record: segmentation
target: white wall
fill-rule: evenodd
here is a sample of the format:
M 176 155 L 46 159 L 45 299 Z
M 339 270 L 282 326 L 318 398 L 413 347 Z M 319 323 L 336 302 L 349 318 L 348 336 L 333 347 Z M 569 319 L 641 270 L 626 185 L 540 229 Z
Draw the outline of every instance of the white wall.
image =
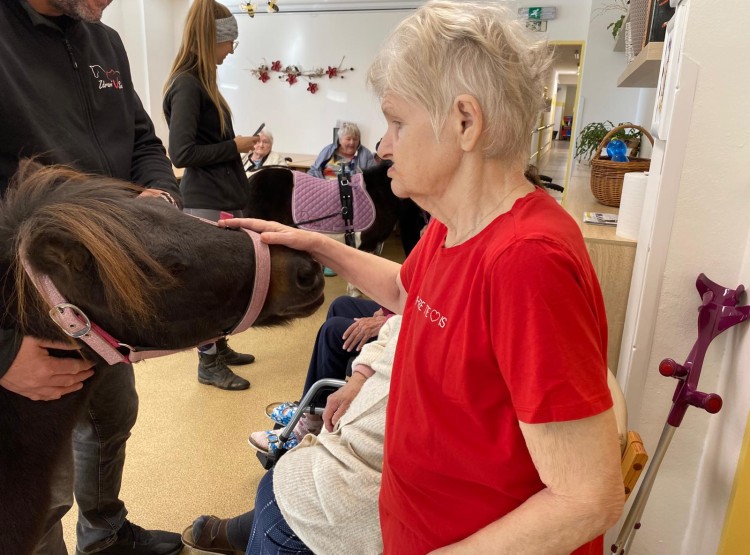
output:
M 145 108 L 152 118 L 158 136 L 167 141 L 168 129 L 162 113 L 162 89 L 177 50 L 187 9 L 190 0 L 122 0 L 111 4 L 104 12 L 103 22 L 117 30 L 122 39 L 129 57 L 134 86 Z
M 362 143 L 372 150 L 384 132 L 385 124 L 376 99 L 366 86 L 366 73 L 375 54 L 388 34 L 410 11 L 360 13 L 280 14 L 253 18 L 238 16 L 240 45 L 237 53 L 227 58 L 219 72 L 221 88 L 233 111 L 236 133 L 249 135 L 263 121 L 274 134 L 275 149 L 287 152 L 316 153 L 331 140 L 332 131 L 338 120 L 352 121 L 358 124 L 362 132 Z M 307 91 L 308 82 L 302 79 L 292 87 L 278 78 L 279 73 L 271 73 L 271 80 L 263 84 L 249 70 L 279 59 L 283 65 L 297 65 L 304 69 L 337 67 L 343 56 L 345 66 L 355 70 L 344 73 L 342 78 L 314 80 L 320 88 L 314 95 Z
M 656 321 L 639 321 L 636 326 L 653 326 L 653 340 L 648 359 L 648 372 L 636 406 L 641 407 L 631 415 L 631 426 L 642 433 L 648 450 L 652 453 L 671 404 L 675 381 L 660 376 L 656 370 L 661 359 L 671 357 L 682 363 L 696 340 L 696 308 L 700 302 L 694 283 L 700 271 L 721 285 L 733 288 L 739 283 L 750 284 L 750 179 L 746 171 L 750 150 L 750 132 L 746 96 L 750 86 L 750 72 L 738 71 L 737 58 L 726 53 L 746 51 L 748 42 L 738 22 L 750 19 L 750 5 L 744 0 L 729 0 L 723 5 L 737 23 L 733 24 L 708 3 L 690 0 L 690 11 L 683 52 L 699 66 L 697 86 L 687 133 L 687 144 L 671 231 L 654 240 L 669 243 L 662 277 L 648 286 L 656 291 Z M 744 324 L 715 339 L 708 351 L 699 385 L 702 391 L 719 393 L 724 399 L 724 409 L 715 416 L 691 407 L 677 432 L 659 473 L 633 547 L 632 554 L 702 555 L 716 552 L 731 491 L 750 404 L 750 325 Z M 639 316 L 628 314 L 628 319 L 637 320 Z M 632 395 L 639 392 L 628 392 L 629 406 Z
M 239 13 L 240 45 L 237 54 L 229 57 L 219 72 L 222 90 L 233 109 L 236 132 L 252 133 L 262 120 L 275 135 L 277 149 L 289 152 L 316 153 L 328 140 L 337 120 L 351 120 L 359 124 L 363 133 L 363 143 L 373 149 L 385 126 L 377 103 L 365 85 L 365 75 L 373 56 L 387 35 L 411 10 L 341 13 L 286 13 L 277 14 L 260 13 L 252 19 Z M 151 116 L 159 135 L 165 141 L 169 134 L 161 111 L 161 89 L 176 51 L 190 0 L 122 0 L 112 4 L 105 12 L 104 21 L 119 31 L 130 57 L 135 87 Z M 285 64 L 295 64 L 307 69 L 337 65 L 345 55 L 345 66 L 356 68 L 342 79 L 317 81 L 320 90 L 314 95 L 306 91 L 307 83 L 302 81 L 291 87 L 275 79 L 262 85 L 248 70 L 279 58 Z M 584 40 L 587 36 L 591 0 L 567 0 L 558 10 L 558 18 L 548 23 L 547 39 L 553 41 Z M 517 6 L 529 6 L 535 3 L 523 0 Z
M 605 16 L 594 16 L 590 14 L 586 15 L 590 21 L 586 38 L 585 54 L 581 64 L 583 69 L 581 81 L 580 102 L 577 120 L 574 124 L 576 130 L 580 130 L 585 125 L 592 122 L 611 121 L 616 125 L 621 122 L 634 121 L 639 99 L 639 88 L 618 88 L 616 84 L 618 78 L 625 68 L 624 53 L 613 51 L 614 41 L 610 31 L 606 27 L 610 20 Z M 611 2 L 607 0 L 592 0 L 592 12 Z
M 233 111 L 235 129 L 238 134 L 251 134 L 263 121 L 274 134 L 277 151 L 315 153 L 330 141 L 332 129 L 339 120 L 354 121 L 361 127 L 363 144 L 373 149 L 384 129 L 384 121 L 377 102 L 365 84 L 366 72 L 373 57 L 388 34 L 411 10 L 340 13 L 259 14 L 253 18 L 237 14 L 240 45 L 237 52 L 226 60 L 218 72 L 221 89 Z M 130 0 L 116 2 L 105 11 L 104 22 L 119 31 L 129 55 L 135 87 L 155 123 L 158 136 L 167 141 L 168 130 L 162 114 L 162 88 L 179 44 L 189 0 Z M 297 65 L 304 69 L 339 65 L 343 56 L 345 67 L 354 67 L 354 71 L 346 72 L 343 79 L 318 79 L 319 91 L 315 94 L 306 92 L 308 82 L 302 79 L 292 87 L 278 79 L 274 73 L 271 80 L 263 85 L 249 70 L 278 59 L 285 65 Z
M 143 0 L 143 20 L 144 35 L 149 59 L 148 64 L 149 81 L 148 86 L 148 99 L 144 99 L 160 135 L 166 136 L 167 130 L 167 125 L 162 113 L 163 87 L 173 61 L 173 55 L 168 56 L 163 53 L 176 53 L 176 46 L 180 40 L 186 11 L 182 11 L 182 3 L 169 0 Z M 173 19 L 180 22 L 176 30 Z
M 567 85 L 567 94 L 565 104 L 563 110 L 563 116 L 569 116 L 573 115 L 574 106 L 574 102 L 576 94 L 577 89 L 576 85 Z
M 556 88 L 556 95 L 554 101 L 554 111 L 553 130 L 558 131 L 558 137 L 560 129 L 565 106 L 567 101 L 568 86 L 559 84 Z

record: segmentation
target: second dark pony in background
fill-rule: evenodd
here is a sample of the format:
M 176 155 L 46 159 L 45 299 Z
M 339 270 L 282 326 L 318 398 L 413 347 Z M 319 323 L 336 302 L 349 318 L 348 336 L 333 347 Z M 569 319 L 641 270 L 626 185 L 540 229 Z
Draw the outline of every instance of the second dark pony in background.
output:
M 274 220 L 285 225 L 295 226 L 292 205 L 293 191 L 295 184 L 293 171 L 280 165 L 262 168 L 250 176 L 250 198 L 248 212 L 248 217 L 268 219 L 268 214 L 274 214 Z M 358 248 L 363 251 L 372 252 L 389 237 L 398 219 L 399 199 L 391 191 L 391 181 L 387 174 L 388 164 L 382 164 L 363 170 L 362 174 L 365 187 L 375 207 L 375 219 L 373 224 L 361 233 L 361 242 Z M 340 203 L 336 199 L 324 212 L 333 213 L 340 209 Z

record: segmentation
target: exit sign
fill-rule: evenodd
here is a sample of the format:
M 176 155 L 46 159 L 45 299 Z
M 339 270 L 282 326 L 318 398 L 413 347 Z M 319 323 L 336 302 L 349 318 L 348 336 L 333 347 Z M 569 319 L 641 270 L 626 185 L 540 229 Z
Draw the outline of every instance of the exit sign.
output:
M 555 19 L 556 15 L 556 7 L 525 7 L 523 8 L 518 8 L 518 15 L 520 19 L 532 21 L 545 21 Z

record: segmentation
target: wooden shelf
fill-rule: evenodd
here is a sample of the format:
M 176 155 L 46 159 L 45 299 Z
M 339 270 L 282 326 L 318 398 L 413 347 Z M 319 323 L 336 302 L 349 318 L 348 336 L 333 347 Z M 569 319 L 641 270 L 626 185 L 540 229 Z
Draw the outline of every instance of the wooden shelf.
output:
M 583 212 L 588 211 L 619 214 L 619 208 L 609 207 L 598 203 L 591 192 L 590 183 L 590 167 L 576 162 L 565 189 L 562 205 L 579 225 L 588 251 L 601 286 L 608 322 L 608 349 L 607 358 L 610 369 L 616 373 L 618 365 L 631 279 L 637 243 L 617 236 L 615 226 L 605 226 L 586 224 L 582 222 Z
M 625 71 L 619 76 L 617 87 L 657 87 L 659 72 L 664 44 L 663 42 L 651 42 L 646 45 L 631 63 L 627 65 Z

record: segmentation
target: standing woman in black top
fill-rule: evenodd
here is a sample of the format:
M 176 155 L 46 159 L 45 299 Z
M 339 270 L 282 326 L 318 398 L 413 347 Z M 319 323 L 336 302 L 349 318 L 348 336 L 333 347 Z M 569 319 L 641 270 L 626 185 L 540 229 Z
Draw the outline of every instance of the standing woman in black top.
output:
M 216 67 L 236 48 L 238 35 L 237 22 L 227 7 L 212 0 L 195 0 L 188 13 L 181 45 L 165 86 L 163 109 L 170 129 L 169 154 L 174 166 L 186 168 L 180 186 L 186 213 L 217 221 L 222 211 L 240 217 L 247 206 L 248 184 L 241 160 L 241 154 L 252 150 L 259 137 L 235 136 L 231 121 L 231 112 L 217 85 Z M 248 389 L 250 382 L 233 373 L 227 365 L 244 365 L 254 361 L 253 355 L 237 353 L 230 348 L 225 338 L 199 349 L 198 381 L 228 390 Z

